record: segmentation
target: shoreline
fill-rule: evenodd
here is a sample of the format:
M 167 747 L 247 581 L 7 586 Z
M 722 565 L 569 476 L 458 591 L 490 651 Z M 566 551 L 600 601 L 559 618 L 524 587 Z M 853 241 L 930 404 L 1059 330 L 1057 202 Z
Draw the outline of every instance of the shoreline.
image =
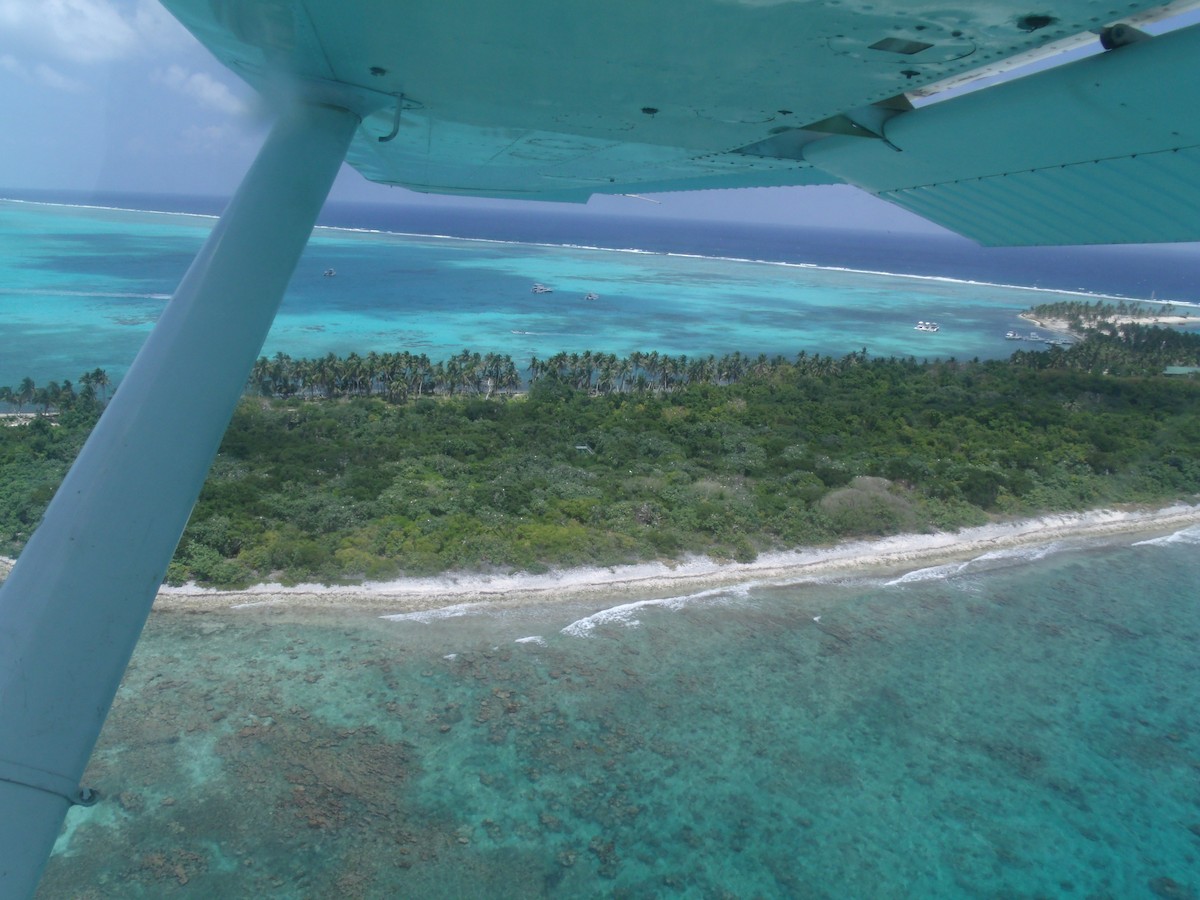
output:
M 1181 502 L 1154 508 L 1112 508 L 1000 522 L 949 532 L 898 535 L 816 548 L 765 553 L 751 563 L 721 562 L 698 556 L 674 564 L 650 563 L 558 570 L 538 575 L 523 573 L 504 575 L 457 573 L 346 586 L 261 584 L 243 590 L 225 591 L 188 585 L 161 588 L 153 606 L 156 611 L 232 610 L 270 606 L 285 609 L 351 610 L 396 615 L 483 604 L 525 605 L 615 598 L 623 602 L 681 595 L 749 583 L 781 586 L 838 577 L 897 576 L 923 568 L 973 559 L 984 554 L 1067 541 L 1141 534 L 1162 536 L 1200 523 L 1200 506 Z
M 1144 316 L 1115 315 L 1103 317 L 1096 321 L 1111 325 L 1140 324 L 1174 326 L 1193 324 L 1198 320 L 1194 317 L 1175 315 Z M 1018 317 L 1049 331 L 1074 337 L 1084 337 L 1086 333 L 1073 330 L 1068 320 L 1051 318 L 1039 319 L 1027 311 L 1019 313 Z

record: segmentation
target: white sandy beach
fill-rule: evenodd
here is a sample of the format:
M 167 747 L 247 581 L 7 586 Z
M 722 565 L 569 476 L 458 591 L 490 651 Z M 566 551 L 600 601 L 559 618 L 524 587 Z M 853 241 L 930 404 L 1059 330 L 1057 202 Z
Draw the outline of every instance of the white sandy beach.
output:
M 1176 326 L 1194 324 L 1197 320 L 1193 317 L 1179 315 L 1145 316 L 1127 316 L 1114 315 L 1104 317 L 1103 321 L 1115 325 L 1130 324 Z M 1046 330 L 1065 335 L 1079 336 L 1077 332 L 1073 331 L 1069 320 L 1050 318 L 1037 318 L 1028 312 L 1022 312 L 1018 316 Z
M 617 596 L 628 600 L 670 596 L 747 582 L 781 585 L 850 575 L 897 576 L 921 568 L 975 558 L 982 554 L 1059 542 L 1138 534 L 1163 535 L 1200 524 L 1200 505 L 1179 503 L 1159 508 L 1106 509 L 1000 522 L 953 532 L 899 535 L 822 547 L 762 554 L 751 563 L 722 562 L 695 556 L 675 564 L 658 562 L 611 567 L 577 568 L 538 574 L 493 574 L 459 573 L 346 586 L 261 584 L 243 590 L 225 591 L 195 586 L 163 587 L 156 598 L 155 610 L 233 609 L 275 605 L 293 608 L 343 608 L 395 613 L 417 612 L 479 602 L 520 604 Z M 0 556 L 0 575 L 6 575 L 14 561 Z
M 520 604 L 617 596 L 628 600 L 679 595 L 705 589 L 749 582 L 781 585 L 831 577 L 897 575 L 939 564 L 971 559 L 986 553 L 1059 542 L 1131 534 L 1162 535 L 1200 524 L 1200 506 L 1181 503 L 1161 508 L 1108 509 L 1002 522 L 951 532 L 901 535 L 824 547 L 763 554 L 752 563 L 717 562 L 706 557 L 691 558 L 676 564 L 650 563 L 604 568 L 579 568 L 539 574 L 488 575 L 464 573 L 345 586 L 261 584 L 241 591 L 221 591 L 193 586 L 163 587 L 154 608 L 164 610 L 233 609 L 272 605 L 296 608 L 350 608 L 392 613 L 416 612 L 479 602 Z
M 20 426 L 27 425 L 36 419 L 41 418 L 45 418 L 53 425 L 57 427 L 57 413 L 25 412 L 0 412 L 0 425 L 7 426 Z

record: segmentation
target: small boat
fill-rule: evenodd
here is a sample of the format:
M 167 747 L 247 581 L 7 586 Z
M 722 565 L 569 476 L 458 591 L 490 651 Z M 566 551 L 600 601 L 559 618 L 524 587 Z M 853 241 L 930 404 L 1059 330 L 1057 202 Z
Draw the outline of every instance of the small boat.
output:
M 328 268 L 323 272 L 324 277 L 332 277 L 336 275 L 336 271 L 332 268 Z
M 933 322 L 920 321 L 914 326 L 914 330 L 929 332 L 938 332 L 940 327 L 937 323 Z
M 1017 332 L 1012 330 L 1006 332 L 1005 338 L 1008 340 L 1022 340 L 1023 336 Z
M 594 301 L 600 299 L 600 295 L 594 292 L 589 292 L 582 298 L 586 301 Z
M 534 283 L 531 289 L 532 293 L 538 294 L 551 293 L 552 289 L 540 283 Z

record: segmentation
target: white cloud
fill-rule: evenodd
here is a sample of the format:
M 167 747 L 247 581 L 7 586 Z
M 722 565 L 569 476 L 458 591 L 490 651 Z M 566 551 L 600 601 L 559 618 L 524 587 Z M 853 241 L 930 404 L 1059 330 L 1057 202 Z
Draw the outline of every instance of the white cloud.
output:
M 47 65 L 39 63 L 31 69 L 18 59 L 10 54 L 0 54 L 0 71 L 6 72 L 30 83 L 39 83 L 55 89 L 76 92 L 86 91 L 86 85 L 82 82 L 67 76 Z
M 0 55 L 0 71 L 17 76 L 28 83 L 74 93 L 87 92 L 94 81 L 92 71 L 97 67 L 134 59 L 184 52 L 196 43 L 156 0 L 0 0 L 0 45 L 7 51 Z
M 228 87 L 211 76 L 202 72 L 190 72 L 178 65 L 171 65 L 167 69 L 156 72 L 154 76 L 157 81 L 196 101 L 203 107 L 230 115 L 244 115 L 249 111 L 247 105 L 232 93 Z
M 50 87 L 61 90 L 75 92 L 81 92 L 87 89 L 86 84 L 76 79 L 71 78 L 44 64 L 37 64 L 32 71 L 36 80 Z
M 62 60 L 75 63 L 104 62 L 126 57 L 140 45 L 138 35 L 132 24 L 119 10 L 119 5 L 111 0 L 0 0 L 0 35 L 14 47 L 20 47 L 37 56 L 49 55 Z

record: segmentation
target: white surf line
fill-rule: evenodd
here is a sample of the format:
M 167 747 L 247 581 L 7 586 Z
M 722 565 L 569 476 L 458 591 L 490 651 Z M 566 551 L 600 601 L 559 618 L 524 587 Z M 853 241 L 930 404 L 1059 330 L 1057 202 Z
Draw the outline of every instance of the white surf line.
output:
M 223 606 L 277 597 L 299 605 L 380 607 L 394 603 L 402 608 L 414 602 L 460 607 L 521 597 L 536 602 L 549 596 L 574 598 L 631 591 L 679 594 L 691 584 L 712 590 L 750 582 L 782 585 L 880 569 L 918 570 L 925 564 L 939 565 L 1056 541 L 1152 530 L 1180 530 L 1200 523 L 1200 506 L 1178 504 L 1156 510 L 1097 510 L 1085 513 L 1060 514 L 924 535 L 898 535 L 871 541 L 855 541 L 829 547 L 770 552 L 751 563 L 716 562 L 707 557 L 691 557 L 673 565 L 654 563 L 561 570 L 540 574 L 477 575 L 461 573 L 435 578 L 404 579 L 351 586 L 261 584 L 239 591 L 222 591 L 195 586 L 164 587 L 158 595 L 166 607 L 213 600 Z M 394 614 L 401 617 L 415 611 L 411 608 Z

